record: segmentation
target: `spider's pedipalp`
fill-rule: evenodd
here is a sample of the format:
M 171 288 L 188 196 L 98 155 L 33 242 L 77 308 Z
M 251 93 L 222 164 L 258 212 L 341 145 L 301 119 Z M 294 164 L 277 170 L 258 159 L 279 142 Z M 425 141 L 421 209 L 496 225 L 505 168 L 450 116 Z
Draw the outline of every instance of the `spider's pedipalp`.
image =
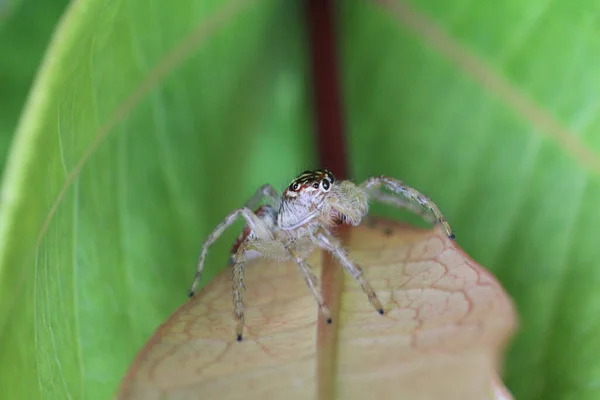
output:
M 270 230 L 261 219 L 248 208 L 243 207 L 232 212 L 216 227 L 203 244 L 201 252 L 198 261 L 197 268 L 191 288 L 188 295 L 191 297 L 195 294 L 195 290 L 200 280 L 204 266 L 206 256 L 209 248 L 221 235 L 224 231 L 234 223 L 239 216 L 242 216 L 245 220 L 248 226 L 256 237 L 268 240 L 273 240 L 273 236 Z
M 368 212 L 368 202 L 367 197 L 363 189 L 357 186 L 350 181 L 341 181 L 335 185 L 323 203 L 321 221 L 323 225 L 330 226 L 341 223 L 356 226 L 360 224 L 363 218 Z
M 366 278 L 365 279 L 363 269 L 348 257 L 347 251 L 342 245 L 341 241 L 329 233 L 322 229 L 319 229 L 315 236 L 316 238 L 316 244 L 323 249 L 329 251 L 340 264 L 357 280 L 365 294 L 367 295 L 370 302 L 373 307 L 379 314 L 384 315 L 384 310 L 375 292 Z
M 430 212 L 437 222 L 443 226 L 449 238 L 454 239 L 455 236 L 450 226 L 441 212 L 438 206 L 429 198 L 415 189 L 394 178 L 380 176 L 378 177 L 372 177 L 368 179 L 360 185 L 373 199 L 401 208 L 407 208 L 414 212 L 415 210 L 413 206 L 406 207 L 408 203 L 401 201 L 393 201 L 390 195 L 382 191 L 383 187 L 395 194 L 402 196 L 408 200 L 413 202 L 420 207 Z M 423 216 L 422 212 L 417 212 L 417 214 Z M 425 217 L 428 222 L 431 222 L 429 218 Z

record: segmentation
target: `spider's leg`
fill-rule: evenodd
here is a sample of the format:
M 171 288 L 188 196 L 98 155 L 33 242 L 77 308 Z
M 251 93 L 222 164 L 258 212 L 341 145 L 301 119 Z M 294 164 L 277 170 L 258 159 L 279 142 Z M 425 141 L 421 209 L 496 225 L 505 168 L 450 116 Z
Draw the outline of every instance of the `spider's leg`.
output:
M 260 203 L 265 198 L 270 201 L 275 209 L 278 210 L 280 205 L 281 200 L 281 196 L 273 186 L 269 184 L 265 184 L 258 189 L 254 194 L 246 203 L 245 207 L 246 207 L 254 211 Z
M 249 260 L 247 251 L 256 251 L 266 258 L 277 259 L 289 259 L 289 253 L 282 243 L 277 241 L 256 238 L 252 239 L 247 239 L 242 242 L 232 257 L 232 275 L 234 315 L 236 322 L 236 337 L 239 342 L 243 337 L 244 314 L 243 297 L 243 291 L 246 290 L 244 283 L 244 274 L 246 265 Z
M 248 241 L 245 241 L 238 249 L 233 258 L 232 275 L 233 295 L 234 315 L 236 322 L 236 337 L 238 341 L 242 341 L 244 319 L 243 300 L 243 290 L 245 290 L 244 281 L 244 270 L 246 262 L 246 251 L 248 247 Z
M 437 222 L 435 218 L 429 211 L 424 209 L 417 204 L 407 199 L 401 198 L 389 193 L 385 193 L 382 191 L 377 190 L 369 193 L 370 198 L 384 204 L 388 204 L 396 207 L 400 209 L 405 209 L 421 217 L 426 221 L 430 223 L 434 223 Z
M 318 279 L 314 274 L 311 267 L 301 255 L 294 251 L 290 250 L 292 256 L 297 265 L 299 270 L 303 277 L 308 287 L 309 287 L 319 306 L 320 312 L 329 325 L 332 323 L 332 319 L 330 310 L 328 306 L 325 302 L 322 295 Z
M 277 215 L 277 211 L 270 205 L 262 205 L 253 212 L 264 224 L 267 229 L 272 230 L 276 225 Z M 232 265 L 234 261 L 233 258 L 237 251 L 240 245 L 248 239 L 253 235 L 253 233 L 249 225 L 246 225 L 242 232 L 234 243 L 230 255 L 229 264 Z
M 269 229 L 261 219 L 249 209 L 244 207 L 236 210 L 229 214 L 213 231 L 206 240 L 203 245 L 198 261 L 197 268 L 189 294 L 191 298 L 194 294 L 197 286 L 200 280 L 204 266 L 205 259 L 209 248 L 228 227 L 232 225 L 239 216 L 242 216 L 245 220 L 248 226 L 258 238 L 272 240 L 273 238 L 271 231 Z
M 438 206 L 429 198 L 415 189 L 406 185 L 402 182 L 393 178 L 381 176 L 370 178 L 361 184 L 361 188 L 365 189 L 371 198 L 389 204 L 402 208 L 407 208 L 411 211 L 415 211 L 414 207 L 406 206 L 410 203 L 401 200 L 395 201 L 391 199 L 394 197 L 382 191 L 382 188 L 386 188 L 395 194 L 402 196 L 407 200 L 415 202 L 418 206 L 427 211 L 432 215 L 435 220 L 443 226 L 449 238 L 454 239 L 455 236 L 450 226 L 441 212 Z M 423 212 L 415 212 L 419 215 L 424 216 Z M 425 217 L 428 222 L 431 222 L 431 218 Z
M 330 252 L 338 261 L 359 283 L 363 291 L 368 297 L 371 304 L 379 314 L 383 315 L 383 308 L 375 292 L 368 281 L 364 276 L 364 272 L 362 268 L 349 258 L 347 250 L 342 245 L 341 241 L 322 229 L 320 229 L 315 236 L 316 240 L 315 243 L 320 247 Z

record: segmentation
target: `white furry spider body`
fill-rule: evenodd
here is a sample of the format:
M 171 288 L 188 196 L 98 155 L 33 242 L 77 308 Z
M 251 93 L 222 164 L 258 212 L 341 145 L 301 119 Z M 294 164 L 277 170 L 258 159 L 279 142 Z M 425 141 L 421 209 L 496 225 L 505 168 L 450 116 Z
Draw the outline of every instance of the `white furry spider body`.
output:
M 328 323 L 332 322 L 330 311 L 321 294 L 318 281 L 306 259 L 317 248 L 329 251 L 344 268 L 356 279 L 376 310 L 383 315 L 383 309 L 375 293 L 363 275 L 362 269 L 350 259 L 342 244 L 329 230 L 339 224 L 359 225 L 368 211 L 368 201 L 372 199 L 416 212 L 431 222 L 436 221 L 443 225 L 449 237 L 454 238 L 452 231 L 439 209 L 430 199 L 396 179 L 385 177 L 373 177 L 358 185 L 346 180 L 337 183 L 332 173 L 326 170 L 304 171 L 295 178 L 280 197 L 271 185 L 265 185 L 258 190 L 245 206 L 229 214 L 222 223 L 217 226 L 204 243 L 199 259 L 196 273 L 190 292 L 192 297 L 200 279 L 208 249 L 224 231 L 241 215 L 248 224 L 232 248 L 231 262 L 233 270 L 233 297 L 237 339 L 242 340 L 243 322 L 243 280 L 245 263 L 251 258 L 258 256 L 284 261 L 289 260 L 294 261 L 318 303 L 321 313 Z M 252 211 L 264 198 L 271 202 Z M 386 188 L 390 193 L 384 192 L 381 188 Z

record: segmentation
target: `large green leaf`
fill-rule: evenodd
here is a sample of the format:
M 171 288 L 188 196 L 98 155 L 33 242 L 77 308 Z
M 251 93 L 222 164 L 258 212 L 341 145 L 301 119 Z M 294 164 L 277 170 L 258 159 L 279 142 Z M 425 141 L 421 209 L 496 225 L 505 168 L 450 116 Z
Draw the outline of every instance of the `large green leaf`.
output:
M 55 36 L 22 119 L 3 183 L 0 216 L 0 390 L 11 398 L 109 398 L 134 354 L 162 320 L 184 301 L 199 247 L 206 234 L 227 212 L 240 205 L 263 181 L 282 187 L 297 172 L 314 164 L 310 126 L 302 8 L 271 1 L 224 2 L 183 0 L 166 6 L 159 2 L 92 0 L 73 2 Z M 373 3 L 353 0 L 339 10 L 342 69 L 352 169 L 358 179 L 377 174 L 395 175 L 430 195 L 441 207 L 456 230 L 458 243 L 479 262 L 496 273 L 517 302 L 522 327 L 505 365 L 509 385 L 518 399 L 596 399 L 600 394 L 599 328 L 600 296 L 595 294 L 600 280 L 596 231 L 600 225 L 599 139 L 597 115 L 599 84 L 596 71 L 600 41 L 596 27 L 600 6 L 587 2 L 510 1 L 496 4 L 468 1 L 412 0 L 408 9 L 400 2 Z M 214 250 L 208 264 L 212 272 L 223 265 L 234 230 Z
M 596 112 L 600 104 L 598 72 L 600 39 L 596 23 L 600 15 L 600 5 L 583 1 L 565 2 L 532 1 L 491 3 L 470 1 L 444 2 L 433 0 L 415 0 L 409 4 L 389 0 L 378 5 L 355 0 L 341 12 L 344 77 L 354 171 L 359 179 L 374 174 L 395 174 L 431 195 L 442 207 L 457 232 L 457 242 L 478 261 L 494 271 L 514 298 L 521 317 L 521 333 L 510 352 L 506 369 L 508 384 L 518 399 L 600 399 L 600 362 L 595 355 L 600 354 L 600 265 L 598 248 L 600 189 L 600 120 Z
M 3 184 L 0 223 L 0 389 L 12 399 L 107 398 L 112 394 L 133 356 L 159 323 L 186 299 L 200 243 L 226 210 L 236 208 L 264 181 L 283 182 L 314 160 L 310 156 L 304 61 L 298 10 L 273 2 L 242 2 L 222 5 L 218 2 L 181 1 L 167 7 L 157 1 L 74 1 L 54 38 L 18 131 Z M 226 249 L 231 245 L 233 230 L 215 251 L 213 266 L 224 265 Z

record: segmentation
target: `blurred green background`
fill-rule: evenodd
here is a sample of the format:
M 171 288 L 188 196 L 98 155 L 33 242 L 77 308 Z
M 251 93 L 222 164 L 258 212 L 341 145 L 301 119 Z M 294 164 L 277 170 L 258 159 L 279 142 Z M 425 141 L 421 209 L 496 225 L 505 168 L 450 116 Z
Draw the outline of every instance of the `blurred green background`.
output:
M 204 236 L 229 212 L 243 203 L 261 183 L 269 182 L 282 189 L 297 172 L 316 166 L 304 2 L 248 1 L 232 7 L 230 1 L 184 0 L 166 5 L 155 0 L 101 0 L 40 2 L 17 0 L 0 2 L 0 152 L 3 175 L 0 209 L 0 394 L 8 399 L 109 399 L 136 352 L 157 327 L 185 298 Z M 599 121 L 600 2 L 536 0 L 499 2 L 410 0 L 410 7 L 428 22 L 417 30 L 389 10 L 368 1 L 340 1 L 337 13 L 341 71 L 351 173 L 357 181 L 379 173 L 397 177 L 433 197 L 457 232 L 457 242 L 476 260 L 495 273 L 516 302 L 522 324 L 507 357 L 505 380 L 517 399 L 600 399 L 600 278 L 599 257 L 600 151 Z M 562 138 L 550 135 L 543 119 L 524 116 L 517 105 L 430 42 L 426 32 L 435 32 L 439 26 L 442 38 L 482 62 L 493 76 L 500 77 L 566 128 Z M 167 55 L 202 26 L 211 26 L 188 57 L 169 66 Z M 210 253 L 207 278 L 223 267 L 235 229 Z M 169 72 L 149 88 L 144 79 L 166 62 Z M 415 218 L 379 207 L 374 212 L 418 222 Z M 590 153 L 586 155 L 564 145 L 571 140 Z

